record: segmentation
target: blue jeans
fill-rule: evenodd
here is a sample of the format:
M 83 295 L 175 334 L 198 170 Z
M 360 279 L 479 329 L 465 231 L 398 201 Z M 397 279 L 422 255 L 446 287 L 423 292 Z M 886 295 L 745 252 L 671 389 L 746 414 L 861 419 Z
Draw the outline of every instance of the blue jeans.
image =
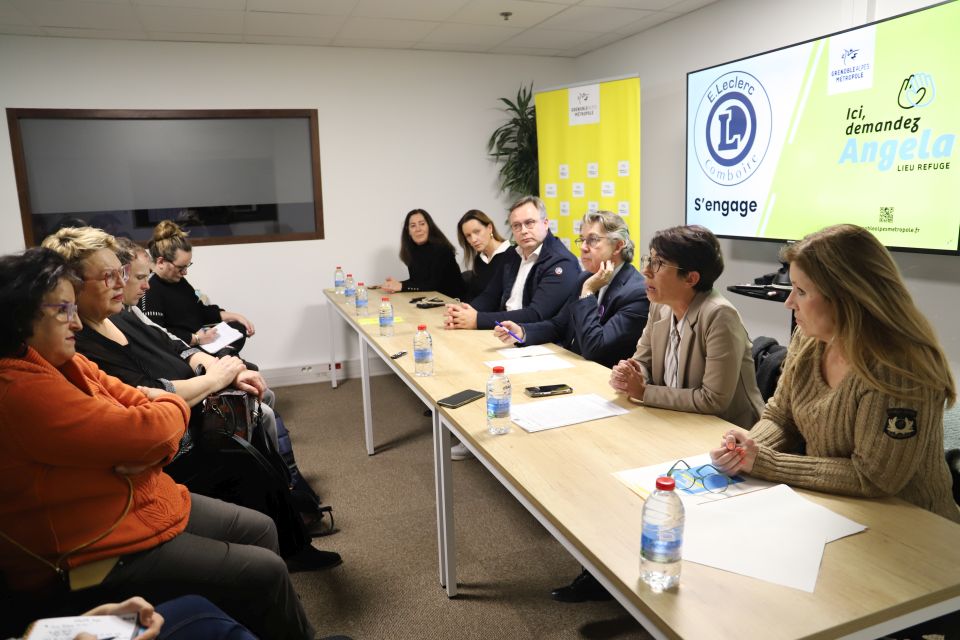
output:
M 156 610 L 163 616 L 165 621 L 159 635 L 159 640 L 256 640 L 256 636 L 209 601 L 201 596 L 189 595 L 170 600 L 157 606 Z

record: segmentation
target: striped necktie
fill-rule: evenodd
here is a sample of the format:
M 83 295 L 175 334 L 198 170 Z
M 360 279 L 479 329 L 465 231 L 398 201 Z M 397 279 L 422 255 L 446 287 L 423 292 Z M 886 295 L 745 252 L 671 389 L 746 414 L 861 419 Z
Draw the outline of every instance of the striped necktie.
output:
M 678 387 L 678 357 L 680 338 L 676 325 L 671 328 L 669 345 L 665 365 L 665 374 L 664 379 L 666 386 L 675 388 Z

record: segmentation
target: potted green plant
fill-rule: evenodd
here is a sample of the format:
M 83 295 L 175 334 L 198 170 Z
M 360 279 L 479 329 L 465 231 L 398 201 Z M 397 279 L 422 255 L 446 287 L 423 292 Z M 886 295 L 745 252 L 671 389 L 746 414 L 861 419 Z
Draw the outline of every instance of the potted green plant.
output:
M 508 98 L 499 98 L 505 106 L 508 121 L 494 131 L 488 142 L 488 151 L 495 161 L 502 164 L 499 171 L 500 190 L 512 196 L 525 195 L 539 195 L 538 155 L 535 107 L 531 83 L 529 87 L 521 86 L 514 101 Z

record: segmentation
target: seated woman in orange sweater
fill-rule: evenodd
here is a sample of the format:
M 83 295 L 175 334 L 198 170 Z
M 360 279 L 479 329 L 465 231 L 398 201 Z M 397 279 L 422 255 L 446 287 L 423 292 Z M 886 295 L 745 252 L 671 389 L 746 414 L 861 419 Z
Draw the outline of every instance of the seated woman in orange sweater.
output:
M 0 457 L 0 571 L 8 589 L 31 596 L 31 600 L 64 603 L 71 599 L 63 585 L 78 578 L 78 568 L 102 567 L 100 590 L 118 598 L 140 595 L 158 602 L 187 592 L 205 596 L 261 637 L 300 639 L 315 637 L 277 551 L 277 536 L 272 520 L 256 512 L 190 493 L 161 470 L 177 450 L 190 410 L 179 396 L 152 389 L 134 389 L 107 375 L 75 351 L 75 334 L 82 326 L 76 311 L 74 284 L 79 284 L 59 255 L 47 249 L 30 249 L 21 255 L 0 257 L 0 362 L 0 438 L 4 443 Z

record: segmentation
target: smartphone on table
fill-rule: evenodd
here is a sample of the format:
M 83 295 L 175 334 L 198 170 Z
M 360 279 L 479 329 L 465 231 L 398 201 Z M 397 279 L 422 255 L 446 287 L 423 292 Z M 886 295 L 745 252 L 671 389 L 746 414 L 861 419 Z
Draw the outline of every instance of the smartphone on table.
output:
M 438 405 L 448 408 L 457 408 L 478 399 L 483 398 L 485 394 L 483 392 L 474 390 L 467 389 L 442 399 L 438 400 Z
M 545 385 L 526 387 L 525 390 L 526 395 L 533 397 L 542 397 L 567 394 L 571 394 L 573 390 L 568 384 L 553 384 L 551 385 Z

